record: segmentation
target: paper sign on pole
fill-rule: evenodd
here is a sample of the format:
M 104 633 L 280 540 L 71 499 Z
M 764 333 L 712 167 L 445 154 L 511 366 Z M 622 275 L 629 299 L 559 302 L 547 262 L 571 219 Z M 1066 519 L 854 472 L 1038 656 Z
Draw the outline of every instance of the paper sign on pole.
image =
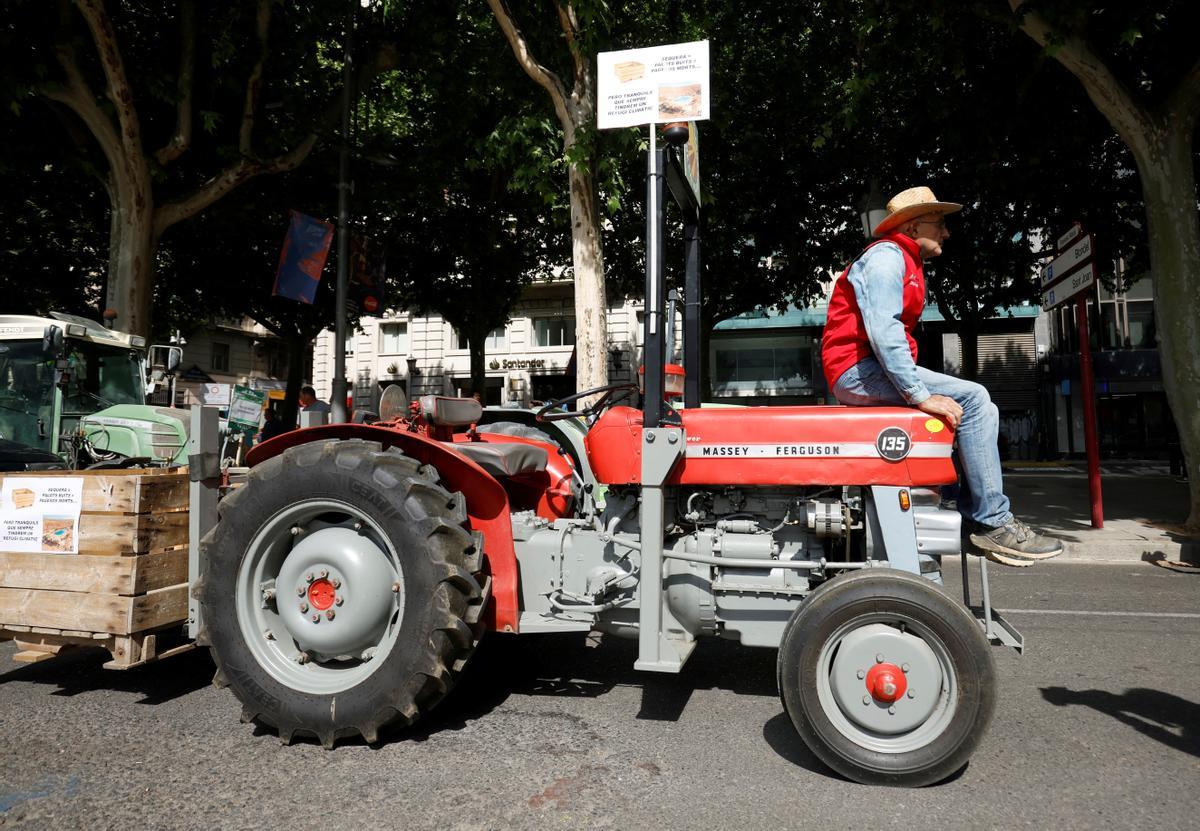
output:
M 227 408 L 230 404 L 231 392 L 231 385 L 222 383 L 205 383 L 200 386 L 199 391 L 201 405 L 216 406 L 223 408 Z
M 597 55 L 597 125 L 600 130 L 664 122 L 705 120 L 709 117 L 709 42 L 705 40 L 694 42 L 612 52 L 602 52 Z
M 231 426 L 240 428 L 246 431 L 257 430 L 260 424 L 266 393 L 239 385 L 234 387 L 228 413 L 228 420 Z
M 22 477 L 6 476 L 0 489 L 0 551 L 73 554 L 79 551 L 79 520 L 82 507 L 83 477 Z

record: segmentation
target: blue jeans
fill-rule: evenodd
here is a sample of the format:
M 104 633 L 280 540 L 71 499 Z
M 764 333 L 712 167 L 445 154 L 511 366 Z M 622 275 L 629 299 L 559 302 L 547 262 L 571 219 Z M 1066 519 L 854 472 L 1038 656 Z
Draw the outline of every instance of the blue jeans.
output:
M 1004 494 L 998 447 L 999 414 L 986 389 L 976 383 L 917 367 L 917 374 L 931 394 L 943 395 L 956 401 L 963 409 L 963 416 L 956 433 L 958 466 L 961 470 L 963 487 L 959 493 L 958 507 L 963 516 L 987 526 L 1006 525 L 1012 518 L 1009 499 Z M 835 384 L 833 394 L 840 403 L 859 406 L 882 405 L 908 406 L 878 362 L 870 356 L 844 372 Z

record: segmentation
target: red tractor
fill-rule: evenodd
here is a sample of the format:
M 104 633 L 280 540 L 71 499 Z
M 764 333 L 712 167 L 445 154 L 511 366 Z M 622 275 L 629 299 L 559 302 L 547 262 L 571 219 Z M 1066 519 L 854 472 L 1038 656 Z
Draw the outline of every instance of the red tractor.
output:
M 784 708 L 811 750 L 837 772 L 860 782 L 917 785 L 939 781 L 964 766 L 992 718 L 996 677 L 988 640 L 1019 646 L 1019 636 L 990 611 L 988 599 L 975 616 L 940 588 L 940 557 L 961 553 L 959 514 L 941 507 L 938 486 L 955 482 L 951 429 L 918 411 L 904 408 L 784 407 L 709 409 L 700 408 L 698 205 L 682 174 L 678 149 L 669 145 L 650 159 L 651 222 L 661 225 L 664 186 L 683 207 L 687 268 L 684 334 L 687 377 L 683 407 L 675 409 L 664 399 L 664 325 L 661 244 L 649 250 L 645 326 L 645 388 L 640 409 L 620 400 L 639 396 L 630 384 L 588 391 L 545 407 L 542 419 L 583 418 L 587 437 L 555 443 L 473 429 L 481 410 L 474 400 L 425 396 L 411 417 L 400 400 L 384 398 L 378 423 L 332 425 L 287 433 L 251 451 L 248 482 L 220 502 L 220 519 L 202 543 L 201 640 L 211 645 L 220 684 L 229 686 L 244 705 L 244 717 L 275 729 L 284 741 L 306 734 L 331 747 L 344 735 L 375 742 L 384 724 L 414 724 L 450 690 L 484 633 L 602 632 L 638 640 L 637 670 L 678 673 L 702 637 L 721 637 L 778 650 L 778 685 Z M 571 402 L 591 402 L 575 413 L 561 410 Z

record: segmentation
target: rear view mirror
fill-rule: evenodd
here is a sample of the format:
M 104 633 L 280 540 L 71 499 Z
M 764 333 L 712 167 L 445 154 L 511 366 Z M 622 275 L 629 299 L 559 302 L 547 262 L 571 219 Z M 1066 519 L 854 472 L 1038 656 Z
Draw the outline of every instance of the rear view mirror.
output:
M 150 365 L 155 369 L 160 369 L 166 374 L 173 374 L 178 368 L 182 359 L 182 348 L 174 345 L 153 345 L 150 349 Z
M 49 325 L 43 330 L 42 349 L 43 353 L 47 356 L 56 358 L 62 354 L 64 345 L 64 334 L 62 329 L 55 325 Z

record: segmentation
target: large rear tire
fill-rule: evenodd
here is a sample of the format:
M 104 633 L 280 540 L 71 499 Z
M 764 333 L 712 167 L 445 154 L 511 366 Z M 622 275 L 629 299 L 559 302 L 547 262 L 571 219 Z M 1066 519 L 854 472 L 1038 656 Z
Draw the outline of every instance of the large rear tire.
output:
M 987 729 L 995 707 L 995 669 L 988 643 L 971 615 L 939 588 L 923 578 L 890 569 L 868 569 L 840 577 L 818 588 L 793 614 L 782 639 L 777 664 L 779 688 L 784 706 L 796 729 L 811 751 L 833 770 L 860 783 L 917 787 L 941 781 L 963 768 Z
M 206 565 L 199 592 L 204 626 L 200 641 L 209 643 L 218 669 L 215 682 L 230 687 L 243 705 L 243 719 L 273 727 L 286 743 L 296 735 L 312 735 L 331 748 L 339 737 L 359 735 L 374 743 L 382 726 L 394 722 L 412 724 L 444 697 L 474 648 L 485 597 L 477 577 L 481 556 L 464 526 L 466 514 L 462 495 L 449 493 L 436 482 L 436 472 L 394 450 L 359 440 L 328 440 L 297 446 L 251 470 L 247 483 L 220 502 L 220 521 L 201 544 Z

